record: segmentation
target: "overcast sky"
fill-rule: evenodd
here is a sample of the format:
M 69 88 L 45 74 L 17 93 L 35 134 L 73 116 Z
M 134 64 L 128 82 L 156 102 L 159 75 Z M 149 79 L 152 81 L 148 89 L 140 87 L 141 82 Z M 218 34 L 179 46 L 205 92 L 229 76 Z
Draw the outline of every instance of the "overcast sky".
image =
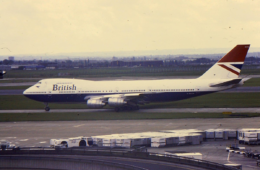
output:
M 135 51 L 183 49 L 216 48 L 232 48 L 237 44 L 242 44 L 249 43 L 253 47 L 260 47 L 260 0 L 152 0 L 0 0 L 0 55 L 33 54 L 41 54 L 46 53 L 50 54 L 61 53 L 98 52 L 121 51 Z

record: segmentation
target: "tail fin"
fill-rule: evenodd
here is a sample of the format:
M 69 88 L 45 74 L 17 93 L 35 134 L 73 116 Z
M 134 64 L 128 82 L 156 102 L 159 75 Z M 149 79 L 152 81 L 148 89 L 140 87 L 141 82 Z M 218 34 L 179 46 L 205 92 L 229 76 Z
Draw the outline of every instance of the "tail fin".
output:
M 249 48 L 251 46 L 248 44 L 246 45 L 238 45 L 235 47 L 228 53 L 223 57 L 199 78 L 202 79 L 227 79 L 238 78 L 239 75 L 241 71 L 246 56 Z

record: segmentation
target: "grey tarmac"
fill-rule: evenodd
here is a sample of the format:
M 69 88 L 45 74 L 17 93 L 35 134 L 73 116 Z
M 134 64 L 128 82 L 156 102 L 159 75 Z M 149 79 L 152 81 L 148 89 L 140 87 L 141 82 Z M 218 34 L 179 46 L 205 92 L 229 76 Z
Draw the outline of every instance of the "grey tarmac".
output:
M 0 125 L 0 140 L 7 140 L 19 146 L 40 146 L 45 147 L 49 146 L 50 139 L 65 138 L 81 136 L 89 136 L 104 135 L 122 133 L 129 133 L 153 131 L 181 129 L 199 129 L 203 130 L 210 129 L 227 129 L 250 128 L 259 128 L 260 118 L 232 118 L 224 119 L 226 118 L 210 119 L 195 119 L 191 118 L 187 119 L 173 119 L 151 120 L 115 120 L 103 121 L 105 120 L 97 121 L 46 121 L 42 122 L 40 121 L 32 122 L 34 121 L 24 122 L 2 122 Z M 259 169 L 256 166 L 256 160 L 243 157 L 242 155 L 235 154 L 231 154 L 228 162 L 227 159 L 228 154 L 225 150 L 225 147 L 236 141 L 229 140 L 227 141 L 212 141 L 204 142 L 200 145 L 179 146 L 160 148 L 148 148 L 149 152 L 163 153 L 166 151 L 173 151 L 178 152 L 182 151 L 189 152 L 201 152 L 204 160 L 225 164 L 226 163 L 243 164 L 243 170 L 250 170 Z M 260 150 L 260 146 L 256 146 L 240 145 L 246 147 L 246 149 L 256 150 Z

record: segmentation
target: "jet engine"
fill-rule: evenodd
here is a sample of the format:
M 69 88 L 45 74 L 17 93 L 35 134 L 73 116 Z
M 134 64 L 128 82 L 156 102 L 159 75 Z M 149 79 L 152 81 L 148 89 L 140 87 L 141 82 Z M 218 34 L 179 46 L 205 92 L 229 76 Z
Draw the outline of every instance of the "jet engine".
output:
M 105 102 L 104 104 L 103 101 L 98 99 L 89 99 L 87 102 L 87 106 L 91 108 L 101 108 L 105 106 Z
M 121 106 L 128 103 L 126 101 L 125 102 L 123 98 L 109 98 L 108 100 L 108 104 L 111 106 L 115 106 L 113 107 L 117 106 Z

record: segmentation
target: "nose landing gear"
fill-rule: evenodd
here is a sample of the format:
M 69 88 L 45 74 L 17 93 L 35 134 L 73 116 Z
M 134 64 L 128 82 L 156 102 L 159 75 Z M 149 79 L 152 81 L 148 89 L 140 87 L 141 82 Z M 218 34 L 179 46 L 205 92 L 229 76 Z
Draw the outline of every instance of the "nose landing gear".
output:
M 48 111 L 46 112 L 50 111 L 50 106 L 49 108 L 48 103 L 44 103 L 45 105 L 45 111 Z

